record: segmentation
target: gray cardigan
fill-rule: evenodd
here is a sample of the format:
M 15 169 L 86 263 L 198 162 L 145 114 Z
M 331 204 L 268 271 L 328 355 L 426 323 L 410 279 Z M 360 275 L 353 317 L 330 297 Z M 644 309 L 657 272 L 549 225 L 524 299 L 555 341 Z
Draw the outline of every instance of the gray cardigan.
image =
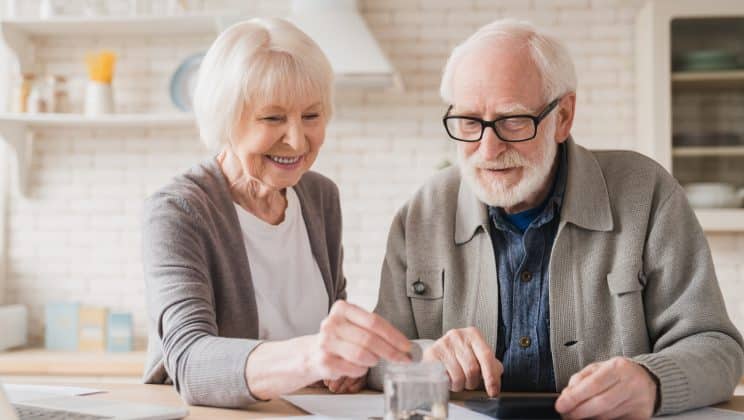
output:
M 172 383 L 188 404 L 227 407 L 243 407 L 255 401 L 248 389 L 244 375 L 247 357 L 258 344 L 259 323 L 247 256 L 239 223 L 227 183 L 215 159 L 209 159 L 184 174 L 146 200 L 144 212 L 143 241 L 143 259 L 146 287 L 149 335 L 146 367 L 144 378 L 145 383 Z M 342 271 L 341 218 L 338 189 L 332 181 L 317 173 L 307 172 L 294 188 L 299 199 L 313 254 L 322 274 L 329 298 L 328 305 L 346 297 L 346 282 Z
M 558 230 L 549 262 L 549 304 L 550 340 L 557 389 L 565 388 L 571 375 L 591 363 L 623 355 L 643 364 L 660 380 L 660 413 L 666 414 L 728 400 L 742 375 L 742 337 L 727 316 L 706 238 L 678 182 L 656 163 L 638 153 L 615 151 L 591 152 L 568 140 L 567 182 Z M 489 234 L 487 208 L 461 179 L 457 167 L 440 172 L 411 198 L 396 216 L 391 226 L 376 311 L 412 339 L 438 339 L 449 329 L 476 326 L 495 350 L 497 337 L 499 290 L 493 247 Z M 368 378 L 372 387 L 381 387 L 381 369 L 375 367 Z M 420 280 L 425 286 L 423 293 L 416 293 L 412 285 Z

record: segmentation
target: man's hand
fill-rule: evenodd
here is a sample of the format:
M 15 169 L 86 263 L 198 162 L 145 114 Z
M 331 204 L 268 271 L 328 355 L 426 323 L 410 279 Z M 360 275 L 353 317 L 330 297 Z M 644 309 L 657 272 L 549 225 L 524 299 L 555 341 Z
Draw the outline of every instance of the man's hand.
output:
M 443 363 L 450 379 L 450 390 L 457 392 L 464 389 L 474 390 L 484 386 L 489 396 L 493 397 L 500 393 L 501 379 L 503 368 L 501 362 L 496 359 L 492 349 L 475 326 L 461 329 L 454 329 L 449 331 L 424 352 L 423 361 L 439 361 Z
M 556 409 L 565 419 L 574 419 L 594 417 L 613 419 L 618 418 L 641 419 L 647 419 L 651 417 L 654 411 L 657 392 L 657 384 L 651 373 L 640 365 L 626 358 L 616 357 L 607 361 L 595 363 L 589 365 L 571 377 L 567 387 L 563 390 L 556 403 Z

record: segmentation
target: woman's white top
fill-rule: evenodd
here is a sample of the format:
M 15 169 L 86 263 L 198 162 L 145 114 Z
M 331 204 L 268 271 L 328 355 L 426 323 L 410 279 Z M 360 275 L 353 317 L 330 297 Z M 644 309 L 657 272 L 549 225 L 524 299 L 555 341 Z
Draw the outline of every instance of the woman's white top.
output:
M 284 219 L 279 225 L 272 225 L 263 221 L 237 204 L 235 206 L 242 232 L 252 277 L 258 314 L 259 340 L 282 340 L 304 335 L 317 333 L 321 322 L 326 316 L 328 312 L 329 297 L 318 265 L 312 253 L 306 226 L 298 198 L 293 188 L 286 188 L 287 206 Z

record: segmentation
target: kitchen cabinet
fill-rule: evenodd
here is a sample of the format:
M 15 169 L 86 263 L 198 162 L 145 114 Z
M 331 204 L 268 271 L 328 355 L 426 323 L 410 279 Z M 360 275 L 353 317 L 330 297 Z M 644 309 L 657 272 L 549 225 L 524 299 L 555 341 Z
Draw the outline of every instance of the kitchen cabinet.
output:
M 740 0 L 654 0 L 647 2 L 638 15 L 636 37 L 637 137 L 639 150 L 657 161 L 674 175 L 685 188 L 705 231 L 744 231 L 744 190 L 735 191 L 744 187 L 744 44 L 744 3 Z
M 65 36 L 78 37 L 82 42 L 94 43 L 96 36 L 120 36 L 123 40 L 128 36 L 177 36 L 187 34 L 218 34 L 222 28 L 241 18 L 239 13 L 209 13 L 178 16 L 96 17 L 57 17 L 50 19 L 10 19 L 0 21 L 0 31 L 8 51 L 17 60 L 18 69 L 6 65 L 5 74 L 0 74 L 5 86 L 13 86 L 11 80 L 19 74 L 36 73 L 40 65 L 36 52 L 35 41 L 44 37 Z M 192 114 L 174 112 L 170 113 L 115 114 L 92 117 L 79 114 L 25 113 L 0 112 L 0 133 L 15 155 L 18 187 L 21 194 L 27 195 L 28 181 L 33 155 L 34 129 L 50 127 L 107 128 L 114 129 L 132 127 L 152 128 L 163 127 L 196 127 Z M 178 63 L 173 63 L 174 70 Z M 10 95 L 7 91 L 4 98 Z

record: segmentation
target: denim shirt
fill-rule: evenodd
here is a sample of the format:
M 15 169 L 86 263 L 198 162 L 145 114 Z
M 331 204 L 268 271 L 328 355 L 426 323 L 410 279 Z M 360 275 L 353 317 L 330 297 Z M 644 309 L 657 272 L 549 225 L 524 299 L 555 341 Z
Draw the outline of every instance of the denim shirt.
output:
M 561 144 L 559 148 L 559 162 L 552 190 L 547 199 L 536 209 L 527 210 L 524 214 L 507 216 L 501 208 L 489 207 L 490 230 L 496 261 L 499 284 L 499 317 L 496 356 L 503 364 L 502 391 L 556 392 L 550 342 L 549 307 L 549 264 L 552 247 L 557 231 L 561 206 L 566 182 L 566 156 L 565 145 Z M 509 220 L 519 224 L 524 223 L 524 217 L 535 217 L 523 231 Z

